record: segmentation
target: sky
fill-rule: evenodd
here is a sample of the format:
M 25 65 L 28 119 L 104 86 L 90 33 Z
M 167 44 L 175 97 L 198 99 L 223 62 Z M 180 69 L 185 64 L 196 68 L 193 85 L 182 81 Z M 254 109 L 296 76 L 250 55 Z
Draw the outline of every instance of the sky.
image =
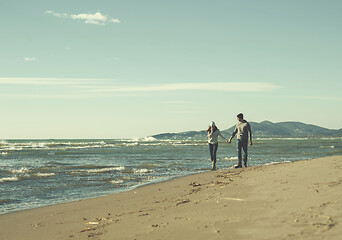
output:
M 61 0 L 57 1 L 43 0 L 20 1 L 16 0 L 0 0 L 0 139 L 69 138 L 122 138 L 126 139 L 141 138 L 160 133 L 206 129 L 212 120 L 223 130 L 235 125 L 237 113 L 243 112 L 246 120 L 256 122 L 267 120 L 274 122 L 297 121 L 333 129 L 342 129 L 341 93 L 342 87 L 342 1 L 336 0 L 323 1 L 315 0 L 214 0 L 210 1 L 204 0 L 120 0 Z

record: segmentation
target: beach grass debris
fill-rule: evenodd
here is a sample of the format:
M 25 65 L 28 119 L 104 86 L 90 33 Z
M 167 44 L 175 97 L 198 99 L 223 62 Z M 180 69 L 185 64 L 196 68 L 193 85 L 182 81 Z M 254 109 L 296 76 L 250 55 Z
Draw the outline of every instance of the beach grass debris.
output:
M 196 187 L 203 186 L 199 183 L 193 182 L 189 184 L 189 186 Z
M 100 223 L 98 222 L 89 222 L 85 224 L 92 225 L 98 225 Z
M 85 228 L 80 231 L 81 232 L 91 231 L 97 229 L 95 228 L 87 227 L 89 228 Z
M 225 198 L 223 199 L 227 200 L 240 201 L 242 202 L 246 201 L 244 199 L 236 198 Z
M 191 201 L 188 199 L 184 199 L 186 200 L 181 200 L 176 203 L 176 207 L 177 206 L 181 204 L 189 203 Z

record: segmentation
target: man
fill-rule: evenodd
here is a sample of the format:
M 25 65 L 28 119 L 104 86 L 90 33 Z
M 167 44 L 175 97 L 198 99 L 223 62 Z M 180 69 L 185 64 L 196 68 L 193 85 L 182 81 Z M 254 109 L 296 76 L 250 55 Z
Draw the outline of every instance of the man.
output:
M 243 158 L 244 162 L 244 166 L 247 167 L 247 159 L 248 155 L 247 151 L 248 143 L 248 135 L 249 137 L 249 142 L 252 147 L 252 136 L 250 124 L 245 120 L 243 119 L 243 115 L 244 114 L 240 113 L 237 116 L 238 124 L 237 122 L 234 132 L 233 131 L 232 135 L 228 141 L 228 143 L 231 143 L 231 141 L 237 133 L 237 138 L 238 158 L 238 165 L 234 167 L 237 168 L 242 168 L 242 149 L 244 152 L 244 156 Z

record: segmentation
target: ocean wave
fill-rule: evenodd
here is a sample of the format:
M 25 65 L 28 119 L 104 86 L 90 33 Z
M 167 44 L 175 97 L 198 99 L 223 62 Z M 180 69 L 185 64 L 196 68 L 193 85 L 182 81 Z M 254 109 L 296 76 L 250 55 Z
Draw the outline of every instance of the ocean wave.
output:
M 21 174 L 30 172 L 31 170 L 25 167 L 20 168 L 22 169 L 10 169 L 9 172 L 15 174 Z
M 72 142 L 68 141 L 70 142 L 52 142 L 45 144 L 49 147 L 57 147 L 74 146 L 85 146 L 102 145 L 106 145 L 106 142 L 104 141 L 85 142 Z
M 143 174 L 156 172 L 154 170 L 145 168 L 139 169 L 135 169 L 135 168 L 133 169 L 127 169 L 124 171 L 123 172 L 123 173 L 128 174 Z
M 238 157 L 225 157 L 221 160 L 229 161 L 233 161 L 238 160 Z
M 138 174 L 150 173 L 155 172 L 155 171 L 151 169 L 147 169 L 143 168 L 145 169 L 133 169 L 133 173 Z
M 11 199 L 0 199 L 0 205 L 5 204 L 16 202 L 17 202 L 17 200 Z
M 63 150 L 78 149 L 97 148 L 110 147 L 114 147 L 114 144 L 108 144 L 104 141 L 84 142 L 54 142 L 44 141 L 38 142 L 34 141 L 31 141 L 27 142 L 0 142 L 0 147 L 1 145 L 2 150 L 14 151 L 31 150 Z
M 270 141 L 275 140 L 285 140 L 289 141 L 294 140 L 300 140 L 302 141 L 310 139 L 308 138 L 279 138 L 281 137 L 277 138 L 278 137 L 272 138 L 273 137 L 267 138 L 267 137 L 265 138 L 256 138 L 256 140 Z
M 119 178 L 124 181 L 128 181 L 132 179 L 131 177 L 127 176 L 123 176 Z
M 121 166 L 122 167 L 114 167 L 100 168 L 94 169 L 80 170 L 81 172 L 94 173 L 101 173 L 108 172 L 117 171 L 121 171 L 125 170 L 125 167 Z
M 32 175 L 39 178 L 48 177 L 54 176 L 57 174 L 53 173 L 36 173 Z
M 321 146 L 318 148 L 329 148 L 334 149 L 336 147 L 334 146 Z
M 144 142 L 159 141 L 155 138 L 153 137 L 147 137 L 143 138 L 133 138 L 129 140 L 125 140 L 128 141 L 132 141 L 136 142 L 139 141 Z
M 4 178 L 0 178 L 0 183 L 9 182 L 15 182 L 20 180 L 19 177 L 6 177 Z
M 342 137 L 323 137 L 319 139 L 323 140 L 341 140 L 342 138 Z
M 127 143 L 122 145 L 126 146 L 130 146 L 128 147 L 135 146 L 139 145 L 139 143 L 137 142 L 133 142 L 135 143 Z
M 165 145 L 163 143 L 140 143 L 141 146 L 156 146 Z
M 119 184 L 125 182 L 122 180 L 113 180 L 111 181 L 109 182 L 116 185 L 117 184 Z
M 174 143 L 171 145 L 176 146 L 202 146 L 203 144 L 196 143 L 198 144 L 194 143 Z
M 157 141 L 157 139 L 153 137 L 146 137 L 142 139 L 140 140 L 142 141 Z
M 146 163 L 141 165 L 140 164 L 140 168 L 151 169 L 159 167 L 160 167 L 162 166 L 157 164 L 151 163 Z

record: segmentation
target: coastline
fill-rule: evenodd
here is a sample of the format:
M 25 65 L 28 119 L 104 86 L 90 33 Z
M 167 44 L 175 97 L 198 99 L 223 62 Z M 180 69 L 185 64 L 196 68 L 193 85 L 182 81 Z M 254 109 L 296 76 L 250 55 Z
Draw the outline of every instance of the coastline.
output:
M 175 178 L 162 182 L 144 185 L 129 191 L 117 193 L 106 196 L 66 203 L 0 215 L 0 239 L 110 239 L 251 239 L 338 239 L 342 233 L 342 229 L 338 227 L 342 220 L 342 176 L 342 155 L 322 158 L 275 164 L 238 169 L 220 169 L 216 171 L 193 174 L 179 178 Z

